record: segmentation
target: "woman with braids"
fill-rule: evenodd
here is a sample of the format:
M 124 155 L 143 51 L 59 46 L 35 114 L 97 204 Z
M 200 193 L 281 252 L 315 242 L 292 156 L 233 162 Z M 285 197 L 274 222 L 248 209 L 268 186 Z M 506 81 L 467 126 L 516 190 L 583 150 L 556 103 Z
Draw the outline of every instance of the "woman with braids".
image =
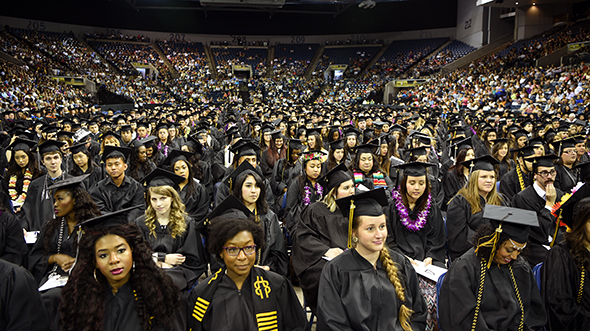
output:
M 440 290 L 438 309 L 441 330 L 541 330 L 547 321 L 542 299 L 530 266 L 520 254 L 526 248 L 531 227 L 539 227 L 536 212 L 527 210 L 491 205 L 485 207 L 484 218 L 490 219 L 490 224 L 483 224 L 476 231 L 472 239 L 473 247 L 459 258 L 454 261 L 445 277 Z
M 587 280 L 590 267 L 590 234 L 588 230 L 590 218 L 590 187 L 586 184 L 574 193 L 561 207 L 561 219 L 572 230 L 565 235 L 565 241 L 554 246 L 549 252 L 541 269 L 541 291 L 548 319 L 547 327 L 549 331 L 573 331 L 590 329 L 590 285 Z
M 398 330 L 402 331 L 424 330 L 427 309 L 419 288 L 418 278 L 410 262 L 402 255 L 389 249 L 385 243 L 387 235 L 386 217 L 381 209 L 389 202 L 383 188 L 336 200 L 341 213 L 349 221 L 347 245 L 348 249 L 333 259 L 324 266 L 319 283 L 318 308 L 318 330 Z
M 318 286 L 321 273 L 324 266 L 327 262 L 327 258 L 334 258 L 346 250 L 347 244 L 347 235 L 346 230 L 348 222 L 339 211 L 335 201 L 354 194 L 354 186 L 352 177 L 343 162 L 322 177 L 319 181 L 327 193 L 322 200 L 312 204 L 303 211 L 292 246 L 292 262 L 294 270 L 300 282 L 307 305 L 311 308 L 312 312 L 317 315 Z
M 18 217 L 28 192 L 31 182 L 42 174 L 38 166 L 35 155 L 30 150 L 37 144 L 34 141 L 17 137 L 9 147 L 11 154 L 8 168 L 2 180 L 2 191 L 7 194 L 11 201 L 12 207 L 14 212 Z M 4 206 L 8 208 L 9 206 Z
M 208 249 L 224 266 L 196 286 L 191 292 L 187 309 L 188 329 L 196 331 L 264 330 L 310 330 L 304 312 L 292 286 L 286 278 L 273 272 L 255 266 L 258 250 L 265 245 L 263 228 L 252 222 L 224 215 L 212 218 L 207 239 Z
M 106 174 L 105 170 L 93 161 L 91 154 L 86 145 L 86 143 L 82 143 L 70 147 L 73 163 L 71 170 L 68 172 L 73 176 L 79 176 L 89 174 L 89 176 L 85 179 L 84 183 L 86 188 L 90 188 L 97 182 L 105 178 Z
M 127 172 L 127 174 L 137 181 L 141 181 L 145 177 L 154 170 L 156 169 L 156 164 L 149 159 L 147 155 L 146 145 L 146 141 L 149 142 L 153 141 L 156 138 L 152 137 L 147 138 L 133 141 L 130 147 L 133 148 L 128 162 L 129 166 Z
M 100 215 L 98 208 L 90 196 L 84 188 L 83 182 L 89 175 L 67 178 L 48 187 L 54 194 L 54 209 L 55 217 L 45 223 L 29 255 L 28 268 L 39 286 L 44 285 L 51 279 L 67 276 L 74 262 L 76 256 L 74 245 L 76 237 L 74 229 L 79 223 Z M 59 296 L 62 288 L 58 286 L 41 291 L 41 293 L 50 321 L 53 321 L 57 313 Z
M 256 169 L 251 167 L 249 163 L 245 162 L 232 173 L 230 177 L 233 183 L 232 194 L 238 198 L 250 211 L 254 216 L 254 221 L 263 228 L 265 236 L 265 247 L 258 250 L 257 262 L 256 265 L 284 276 L 288 276 L 289 256 L 288 258 L 284 237 L 276 214 L 270 210 L 265 198 L 265 194 L 263 177 Z
M 60 302 L 60 330 L 122 330 L 129 331 L 166 330 L 179 330 L 184 329 L 179 317 L 179 300 L 178 291 L 173 282 L 154 262 L 149 244 L 143 237 L 139 228 L 134 224 L 127 224 L 127 213 L 133 207 L 92 219 L 81 224 L 83 234 L 78 245 L 79 253 L 76 264 L 65 287 Z
M 158 168 L 146 177 L 143 181 L 147 188 L 146 195 L 146 201 L 147 207 L 144 215 L 137 218 L 135 222 L 140 228 L 145 238 L 154 252 L 154 256 L 157 260 L 157 265 L 163 268 L 172 278 L 179 290 L 189 290 L 199 276 L 207 270 L 207 264 L 200 234 L 196 231 L 197 223 L 185 213 L 185 207 L 182 203 L 180 197 L 175 188 L 184 178 L 173 173 Z

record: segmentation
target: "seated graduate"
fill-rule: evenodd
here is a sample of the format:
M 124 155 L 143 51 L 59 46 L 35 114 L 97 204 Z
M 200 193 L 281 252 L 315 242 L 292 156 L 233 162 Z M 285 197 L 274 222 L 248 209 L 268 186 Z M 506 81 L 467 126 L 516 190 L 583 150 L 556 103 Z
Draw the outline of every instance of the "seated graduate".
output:
M 317 201 L 304 210 L 294 236 L 292 248 L 292 262 L 294 270 L 298 278 L 306 301 L 313 313 L 317 315 L 317 302 L 320 274 L 328 259 L 335 258 L 347 249 L 347 235 L 348 221 L 338 209 L 335 200 L 354 195 L 354 183 L 344 161 L 318 180 L 324 186 L 326 193 L 321 201 Z
M 256 265 L 284 276 L 288 275 L 289 260 L 283 234 L 277 216 L 268 206 L 265 197 L 264 184 L 262 174 L 260 173 L 247 162 L 243 162 L 230 176 L 232 183 L 232 195 L 238 198 L 253 215 L 254 222 L 263 228 L 265 237 L 265 247 L 258 250 Z
M 530 228 L 539 226 L 534 212 L 502 206 L 486 205 L 483 217 L 490 220 L 490 225 L 484 224 L 477 229 L 473 239 L 474 247 L 454 261 L 444 279 L 439 295 L 439 323 L 442 330 L 540 330 L 546 323 L 544 307 L 532 270 L 527 262 L 519 255 L 527 246 Z
M 55 201 L 54 207 L 56 216 L 45 223 L 29 255 L 28 268 L 39 286 L 43 285 L 51 279 L 63 276 L 67 276 L 74 262 L 76 253 L 74 246 L 76 235 L 73 231 L 77 225 L 82 222 L 100 215 L 98 208 L 84 188 L 83 182 L 89 175 L 71 177 L 58 182 L 48 187 L 48 190 L 52 191 Z M 57 316 L 58 302 L 61 292 L 61 287 L 52 287 L 40 293 L 51 321 Z
M 126 175 L 127 165 L 127 159 L 131 151 L 131 148 L 122 147 L 106 146 L 102 156 L 108 176 L 94 185 L 89 191 L 90 194 L 97 205 L 102 212 L 114 212 L 122 209 L 145 204 L 144 195 L 144 188 L 134 179 Z M 133 222 L 136 218 L 143 214 L 145 208 L 137 208 L 126 214 L 130 217 L 129 222 Z
M 14 214 L 11 213 L 3 203 L 0 203 L 0 260 L 4 260 L 19 265 L 26 266 L 27 256 L 29 252 L 23 236 L 23 229 L 19 221 Z M 0 192 L 0 201 L 4 201 L 8 198 L 4 192 Z
M 90 188 L 97 182 L 105 178 L 106 174 L 103 168 L 94 162 L 91 154 L 87 147 L 87 143 L 83 143 L 74 145 L 69 148 L 72 156 L 73 164 L 69 174 L 73 176 L 79 176 L 89 174 L 84 182 L 86 188 Z
M 0 258 L 0 279 L 2 279 L 2 284 L 0 288 L 0 305 L 2 308 L 0 311 L 0 330 L 13 331 L 27 330 L 30 331 L 46 331 L 50 330 L 48 317 L 35 280 L 29 272 L 24 268 Z
M 329 152 L 327 161 L 324 162 L 323 167 L 327 172 L 333 169 L 337 166 L 341 164 L 347 164 L 347 158 L 346 151 L 344 147 L 344 139 L 339 139 L 334 141 L 330 142 L 329 147 Z
M 179 307 L 179 294 L 171 279 L 154 262 L 149 244 L 143 237 L 140 229 L 134 224 L 128 224 L 128 212 L 135 207 L 130 207 L 89 220 L 79 225 L 83 234 L 79 239 L 77 260 L 67 283 L 64 287 L 59 310 L 60 316 L 59 323 L 61 330 L 82 330 L 86 329 L 101 330 L 183 330 Z
M 147 206 L 145 214 L 135 220 L 154 253 L 158 265 L 171 277 L 179 290 L 188 290 L 207 269 L 207 263 L 201 236 L 197 231 L 197 223 L 185 212 L 185 208 L 175 188 L 184 178 L 168 171 L 158 168 L 141 181 L 147 187 L 146 194 L 146 202 Z
M 223 331 L 228 330 L 255 330 L 268 328 L 268 330 L 310 330 L 305 314 L 292 286 L 286 278 L 275 273 L 255 266 L 258 249 L 264 246 L 264 234 L 262 228 L 254 223 L 226 215 L 211 219 L 207 244 L 209 250 L 224 266 L 212 275 L 200 283 L 191 291 L 187 312 L 189 329 L 194 331 L 203 330 Z
M 390 250 L 385 243 L 387 236 L 386 218 L 381 208 L 387 204 L 387 198 L 384 189 L 378 189 L 336 200 L 341 212 L 349 221 L 347 250 L 326 264 L 322 272 L 319 286 L 317 330 L 424 330 L 427 308 L 420 291 L 417 276 L 408 259 L 396 252 Z
M 541 270 L 541 291 L 544 302 L 548 320 L 547 327 L 549 331 L 563 331 L 586 330 L 590 329 L 590 287 L 586 283 L 587 275 L 586 271 L 590 268 L 590 235 L 587 230 L 590 219 L 590 187 L 587 183 L 576 191 L 561 207 L 556 213 L 561 213 L 561 219 L 572 231 L 565 234 L 565 240 L 552 248 L 547 255 Z
M 553 154 L 541 156 L 532 158 L 532 171 L 534 183 L 514 196 L 512 200 L 512 207 L 530 210 L 536 212 L 539 226 L 531 229 L 528 252 L 525 257 L 532 267 L 544 260 L 550 247 L 562 240 L 563 232 L 566 228 L 561 227 L 561 232 L 557 219 L 551 212 L 556 203 L 560 202 L 564 194 L 561 190 L 554 186 L 554 181 L 556 173 L 554 161 L 558 157 Z
M 285 137 L 282 135 L 281 130 L 277 130 L 270 133 L 272 138 L 268 147 L 261 154 L 260 166 L 263 174 L 265 178 L 270 179 L 275 165 L 278 160 L 286 157 L 287 144 L 285 144 Z
M 94 156 L 94 160 L 96 164 L 98 164 L 102 166 L 103 158 L 104 151 L 106 146 L 112 146 L 121 147 L 121 136 L 116 133 L 112 131 L 108 131 L 100 135 L 99 139 L 100 143 L 100 149 L 99 153 Z
M 516 153 L 516 164 L 514 168 L 506 173 L 500 180 L 500 185 L 499 190 L 510 202 L 516 194 L 526 189 L 531 184 L 533 176 L 532 165 L 532 158 L 536 157 L 535 146 L 526 146 L 522 148 L 513 150 L 512 152 Z
M 513 169 L 516 165 L 508 154 L 509 148 L 509 139 L 505 138 L 500 138 L 492 141 L 493 143 L 491 156 L 495 158 L 500 162 L 494 166 L 497 176 L 496 181 L 498 182 L 502 180 L 503 176 Z
M 383 172 L 380 169 L 379 163 L 376 155 L 372 154 L 379 145 L 364 144 L 351 148 L 356 153 L 349 165 L 349 169 L 353 174 L 353 179 L 355 183 L 355 188 L 362 184 L 363 185 L 370 190 L 381 188 L 387 188 L 387 192 L 391 192 L 393 189 L 393 183 L 389 177 Z
M 457 143 L 458 154 L 456 154 L 456 159 L 455 164 L 448 169 L 443 175 L 442 180 L 442 184 L 444 195 L 443 206 L 447 206 L 448 202 L 455 196 L 460 189 L 464 187 L 468 180 L 469 174 L 469 169 L 463 166 L 462 162 L 471 160 L 475 158 L 475 153 L 470 144 L 470 138 L 467 138 Z
M 300 157 L 303 146 L 300 140 L 296 139 L 290 139 L 287 145 L 286 157 L 278 160 L 273 168 L 273 172 L 270 179 L 270 184 L 275 196 L 278 197 L 286 193 L 292 181 L 302 173 Z
M 287 230 L 290 235 L 294 234 L 302 212 L 308 206 L 313 203 L 322 199 L 324 191 L 318 180 L 321 175 L 322 169 L 322 164 L 321 159 L 325 154 L 320 151 L 311 151 L 303 154 L 301 161 L 302 167 L 302 172 L 297 179 L 292 181 L 287 192 L 286 201 L 286 206 L 284 210 L 285 219 L 285 223 Z
M 501 206 L 509 206 L 510 204 L 505 197 L 497 192 L 494 166 L 498 164 L 499 161 L 488 155 L 462 163 L 466 169 L 470 169 L 471 173 L 468 180 L 467 186 L 461 189 L 457 194 L 449 203 L 447 209 L 447 217 L 446 221 L 448 249 L 451 260 L 457 259 L 471 248 L 474 244 L 470 241 L 478 227 L 483 224 L 489 224 L 489 220 L 482 218 L 486 204 Z
M 444 192 L 441 182 L 433 173 L 437 172 L 432 169 L 438 167 L 436 164 L 431 164 L 427 170 L 426 174 L 430 185 L 430 191 L 432 196 L 432 200 L 440 209 L 444 201 Z M 407 151 L 408 162 L 419 162 L 428 163 L 428 147 L 419 147 Z M 396 167 L 392 162 L 391 167 L 390 178 L 395 178 L 397 184 L 399 181 L 399 174 L 397 174 L 395 170 Z
M 54 204 L 53 197 L 48 191 L 48 186 L 73 176 L 62 171 L 62 155 L 61 147 L 65 144 L 54 140 L 48 140 L 37 147 L 41 159 L 41 163 L 46 167 L 47 173 L 39 177 L 31 182 L 26 198 L 22 207 L 23 214 L 19 217 L 22 227 L 28 231 L 37 231 L 41 230 L 43 224 L 48 220 L 54 217 Z
M 192 157 L 192 153 L 179 150 L 170 150 L 168 157 L 162 162 L 162 167 L 168 167 L 168 171 L 173 172 L 185 179 L 178 184 L 177 188 L 182 202 L 186 207 L 185 211 L 195 222 L 200 223 L 208 212 L 210 203 L 210 197 L 205 186 L 200 184 L 198 180 L 194 176 L 194 168 L 188 160 Z
M 156 164 L 148 158 L 146 148 L 146 144 L 151 142 L 157 138 L 153 137 L 149 137 L 144 139 L 138 140 L 134 140 L 129 146 L 132 150 L 129 157 L 129 166 L 126 172 L 129 176 L 137 181 L 139 181 L 145 177 L 154 170 L 156 169 Z
M 577 163 L 577 157 L 576 140 L 572 138 L 561 140 L 552 143 L 557 154 L 558 158 L 555 165 L 555 169 L 557 173 L 555 177 L 555 187 L 566 193 L 570 193 L 577 183 L 577 174 L 574 167 Z
M 181 150 L 191 153 L 191 156 L 187 159 L 192 168 L 193 178 L 207 190 L 210 200 L 213 195 L 214 185 L 211 169 L 210 161 L 206 160 L 207 149 L 199 140 L 199 134 L 195 134 L 188 137 L 183 145 L 182 144 Z
M 393 202 L 386 207 L 384 212 L 388 217 L 387 221 L 388 231 L 387 244 L 389 248 L 407 257 L 414 264 L 414 260 L 422 262 L 426 265 L 434 264 L 440 267 L 445 267 L 445 230 L 441 212 L 432 196 L 430 182 L 427 177 L 427 168 L 436 165 L 422 162 L 412 162 L 397 166 L 399 169 L 403 169 L 403 173 L 400 186 L 392 192 Z M 426 319 L 427 326 L 426 330 L 432 330 L 436 325 L 436 308 L 435 304 L 436 290 L 436 282 L 419 275 L 420 288 L 428 307 L 428 315 Z

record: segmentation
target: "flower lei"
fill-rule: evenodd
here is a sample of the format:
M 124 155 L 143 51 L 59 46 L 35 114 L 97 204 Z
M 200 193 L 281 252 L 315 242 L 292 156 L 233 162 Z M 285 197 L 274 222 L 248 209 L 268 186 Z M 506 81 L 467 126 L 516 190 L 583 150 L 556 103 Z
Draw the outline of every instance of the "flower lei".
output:
M 311 199 L 312 191 L 310 187 L 306 184 L 304 187 L 305 195 L 303 199 L 304 205 L 306 206 L 310 204 L 311 204 Z M 317 194 L 319 195 L 319 199 L 317 200 L 321 200 L 323 196 L 323 187 L 317 183 L 314 186 L 315 189 Z
M 27 167 L 24 177 L 22 193 L 18 196 L 16 189 L 17 176 L 13 174 L 10 178 L 9 183 L 9 193 L 12 201 L 14 201 L 16 205 L 22 205 L 26 198 L 29 186 L 31 182 L 32 178 L 32 173 Z
M 164 156 L 168 156 L 169 148 L 171 148 L 167 145 L 162 144 L 162 142 L 159 142 L 157 148 L 159 149 L 157 150 L 162 150 L 162 146 L 163 148 L 163 152 Z
M 432 197 L 430 193 L 429 193 L 426 207 L 421 211 L 417 215 L 417 220 L 412 220 L 410 219 L 407 207 L 404 205 L 403 200 L 400 193 L 399 194 L 400 187 L 398 186 L 397 190 L 393 189 L 392 194 L 396 208 L 398 212 L 401 223 L 409 230 L 413 232 L 416 232 L 422 229 L 426 223 L 430 210 Z

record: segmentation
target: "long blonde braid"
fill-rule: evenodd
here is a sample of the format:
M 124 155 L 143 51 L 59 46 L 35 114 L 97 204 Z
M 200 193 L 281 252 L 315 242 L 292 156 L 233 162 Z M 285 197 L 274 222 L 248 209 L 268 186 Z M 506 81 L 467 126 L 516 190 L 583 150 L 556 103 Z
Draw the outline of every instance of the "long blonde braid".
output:
M 391 283 L 393 284 L 395 288 L 396 294 L 401 303 L 399 311 L 398 318 L 402 327 L 406 331 L 411 331 L 411 316 L 414 312 L 409 308 L 405 304 L 406 300 L 405 295 L 405 291 L 404 286 L 401 281 L 398 275 L 398 268 L 391 259 L 389 251 L 387 247 L 383 247 L 380 253 L 380 259 Z

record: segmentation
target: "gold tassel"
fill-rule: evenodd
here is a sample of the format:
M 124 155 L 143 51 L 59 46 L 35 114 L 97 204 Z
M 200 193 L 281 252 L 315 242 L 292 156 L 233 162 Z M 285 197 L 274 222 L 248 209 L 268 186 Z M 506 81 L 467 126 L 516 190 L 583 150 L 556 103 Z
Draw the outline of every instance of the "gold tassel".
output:
M 560 219 L 562 218 L 562 210 L 560 209 L 559 217 L 557 217 L 556 221 L 555 230 L 552 242 L 550 243 L 550 247 L 553 248 L 554 244 L 555 244 L 557 235 L 559 230 Z
M 351 236 L 352 238 L 352 226 L 354 215 L 354 210 L 356 207 L 354 204 L 354 200 L 351 200 L 350 204 L 349 217 L 348 237 L 348 246 L 347 244 L 348 249 L 351 249 L 352 247 Z
M 229 178 L 229 191 L 231 195 L 232 189 L 232 183 L 233 185 L 232 180 L 232 178 Z
M 481 244 L 478 244 L 477 248 L 475 249 L 475 253 L 477 253 L 480 247 L 487 247 L 492 246 L 492 251 L 491 251 L 489 259 L 487 263 L 487 269 L 489 269 L 493 260 L 495 253 L 497 245 L 500 235 L 503 232 L 501 223 L 489 240 Z

